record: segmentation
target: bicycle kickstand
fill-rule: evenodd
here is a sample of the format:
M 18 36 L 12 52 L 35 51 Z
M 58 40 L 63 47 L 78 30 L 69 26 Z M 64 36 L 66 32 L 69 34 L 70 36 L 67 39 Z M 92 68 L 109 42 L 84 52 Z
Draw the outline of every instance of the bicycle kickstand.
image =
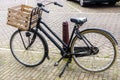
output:
M 61 77 L 69 63 L 71 63 L 71 58 L 69 58 L 67 62 L 63 68 L 62 72 L 60 73 L 59 77 Z
M 59 62 L 68 54 L 66 52 L 54 65 L 54 66 L 58 66 Z

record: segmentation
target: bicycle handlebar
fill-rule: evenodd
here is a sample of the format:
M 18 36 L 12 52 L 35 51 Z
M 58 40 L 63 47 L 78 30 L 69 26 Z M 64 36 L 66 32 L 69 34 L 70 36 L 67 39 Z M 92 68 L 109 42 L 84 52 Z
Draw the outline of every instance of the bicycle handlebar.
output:
M 54 2 L 54 5 L 58 5 L 58 6 L 62 7 L 64 6 L 56 2 Z
M 44 7 L 46 6 L 41 3 L 37 3 L 37 6 L 41 8 L 41 10 L 47 13 L 48 13 L 50 12 L 42 7 Z M 47 5 L 54 3 L 52 4 L 56 5 L 60 7 L 62 7 L 64 6 L 56 2 L 51 2 L 45 5 Z
M 37 6 L 39 7 L 43 7 L 46 6 L 41 3 L 37 3 Z
M 41 8 L 41 10 L 47 13 L 49 13 L 49 11 L 43 8 Z

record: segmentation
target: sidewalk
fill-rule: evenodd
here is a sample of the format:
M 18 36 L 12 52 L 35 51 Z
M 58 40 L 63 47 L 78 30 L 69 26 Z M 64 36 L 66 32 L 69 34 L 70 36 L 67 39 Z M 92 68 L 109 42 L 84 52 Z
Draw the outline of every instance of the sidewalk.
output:
M 26 1 L 24 0 L 11 0 L 12 2 L 10 3 L 6 1 L 6 8 L 0 1 L 0 6 L 2 5 L 2 7 L 0 7 L 0 26 L 1 26 L 0 33 L 0 74 L 0 80 L 120 80 L 120 60 L 120 56 L 118 52 L 118 59 L 115 63 L 110 69 L 103 72 L 97 73 L 90 73 L 85 71 L 78 67 L 77 66 L 74 62 L 74 60 L 70 66 L 71 67 L 68 67 L 62 77 L 63 78 L 59 78 L 58 76 L 65 63 L 65 61 L 62 61 L 59 65 L 58 67 L 54 67 L 54 63 L 60 58 L 59 52 L 60 53 L 58 49 L 47 39 L 49 46 L 50 50 L 49 54 L 51 59 L 48 62 L 47 58 L 44 63 L 34 68 L 29 68 L 25 67 L 16 61 L 12 55 L 9 49 L 9 41 L 12 34 L 16 29 L 6 25 L 7 13 L 7 8 L 11 6 L 13 6 L 13 4 L 17 4 L 26 3 Z M 75 25 L 69 21 L 71 20 L 68 20 L 72 17 L 86 17 L 88 18 L 88 22 L 84 24 L 81 28 L 81 30 L 88 28 L 99 28 L 104 29 L 108 31 L 114 35 L 120 45 L 120 38 L 119 34 L 120 30 L 120 14 L 110 13 L 112 14 L 106 13 L 108 14 L 102 13 L 104 14 L 94 13 L 91 14 L 87 13 L 82 13 L 77 11 L 73 8 L 68 5 L 67 6 L 66 0 L 61 0 L 58 2 L 61 2 L 64 6 L 64 8 L 60 8 L 56 6 L 52 5 L 51 6 L 46 8 L 46 9 L 50 10 L 50 13 L 49 14 L 45 13 L 43 13 L 43 19 L 47 24 L 51 26 L 50 28 L 53 30 L 62 38 L 62 22 L 64 21 L 68 21 L 70 30 L 71 31 L 73 27 L 71 26 Z M 30 0 L 29 4 L 35 6 L 35 2 L 32 2 L 35 0 Z M 120 46 L 119 44 L 119 48 L 120 50 Z M 17 2 L 13 2 L 15 1 L 17 1 Z

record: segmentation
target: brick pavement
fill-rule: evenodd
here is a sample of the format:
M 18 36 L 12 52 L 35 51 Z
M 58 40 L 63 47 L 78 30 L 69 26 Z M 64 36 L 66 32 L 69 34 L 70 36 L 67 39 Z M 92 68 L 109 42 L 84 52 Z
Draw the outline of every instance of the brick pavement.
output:
M 23 0 L 20 1 L 18 0 L 18 2 L 12 3 L 5 3 L 7 4 L 11 4 L 4 7 L 6 5 L 3 5 L 1 6 L 5 8 L 0 8 L 0 27 L 1 25 L 0 34 L 1 35 L 0 42 L 0 80 L 69 80 L 67 79 L 74 80 L 120 80 L 120 70 L 119 66 L 120 66 L 119 58 L 115 63 L 109 70 L 99 73 L 90 73 L 83 70 L 79 68 L 72 62 L 72 65 L 71 63 L 69 68 L 67 68 L 67 69 L 63 75 L 62 78 L 59 78 L 58 76 L 63 66 L 62 66 L 65 62 L 66 61 L 62 61 L 62 62 L 58 67 L 54 67 L 53 65 L 55 61 L 57 61 L 60 56 L 59 53 L 58 49 L 56 49 L 54 45 L 48 40 L 47 40 L 49 44 L 50 50 L 50 55 L 51 59 L 49 61 L 47 60 L 41 65 L 38 66 L 34 68 L 27 68 L 20 64 L 14 59 L 9 50 L 9 40 L 11 35 L 15 30 L 15 29 L 6 25 L 7 11 L 6 11 L 8 6 L 9 7 L 13 5 L 14 4 L 28 3 L 31 5 L 35 5 L 35 1 L 34 3 L 32 3 L 34 0 L 27 2 Z M 52 5 L 50 7 L 46 8 L 51 11 L 50 14 L 44 13 L 43 18 L 44 21 L 48 23 L 54 31 L 61 37 L 62 31 L 61 25 L 63 21 L 67 21 L 69 22 L 70 30 L 71 31 L 73 24 L 69 21 L 70 17 L 86 17 L 88 18 L 88 22 L 84 25 L 81 28 L 81 30 L 88 28 L 101 28 L 106 30 L 112 33 L 118 41 L 118 43 L 120 42 L 119 31 L 120 19 L 120 15 L 118 12 L 117 14 L 113 13 L 100 13 L 102 14 L 96 13 L 90 13 L 92 14 L 87 13 L 83 13 L 79 12 L 73 8 L 66 4 L 65 0 L 60 0 L 60 2 L 64 4 L 64 8 L 62 8 L 56 7 Z M 12 2 L 17 1 L 15 0 L 11 0 Z M 118 53 L 118 59 L 120 55 Z M 54 25 L 55 24 L 57 25 Z M 86 27 L 87 26 L 89 27 Z

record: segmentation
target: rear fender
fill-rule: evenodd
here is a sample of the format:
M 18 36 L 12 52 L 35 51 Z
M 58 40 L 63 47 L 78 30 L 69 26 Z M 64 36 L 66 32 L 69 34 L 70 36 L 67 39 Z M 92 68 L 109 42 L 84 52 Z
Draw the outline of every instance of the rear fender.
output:
M 99 30 L 106 33 L 107 34 L 113 39 L 116 45 L 118 45 L 118 43 L 115 37 L 109 32 L 105 30 L 101 29 L 91 28 L 93 29 L 85 29 L 88 30 Z M 84 30 L 83 29 L 83 31 L 84 31 Z

